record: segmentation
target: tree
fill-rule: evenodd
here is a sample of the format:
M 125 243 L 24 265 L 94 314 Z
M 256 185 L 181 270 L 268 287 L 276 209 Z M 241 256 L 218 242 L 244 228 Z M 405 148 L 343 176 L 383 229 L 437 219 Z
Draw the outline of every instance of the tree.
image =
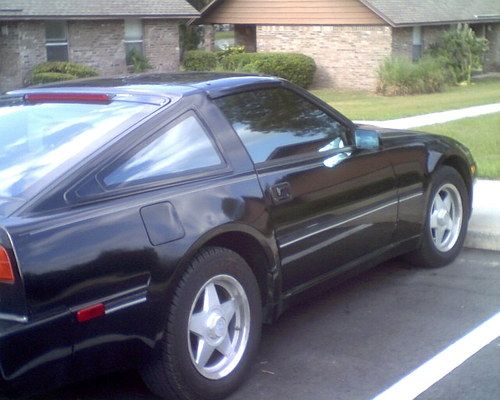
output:
M 200 10 L 204 8 L 207 5 L 213 1 L 211 0 L 188 0 L 189 3 L 198 10 Z
M 459 24 L 456 29 L 451 29 L 443 34 L 439 42 L 431 48 L 432 54 L 440 58 L 451 73 L 456 83 L 460 83 L 465 82 L 470 85 L 472 72 L 482 68 L 484 55 L 488 49 L 488 41 L 484 38 L 478 38 L 470 27 L 466 24 Z
M 181 53 L 181 57 L 184 57 L 185 52 L 192 50 L 196 50 L 201 42 L 203 34 L 202 28 L 197 25 L 188 25 L 184 22 L 180 24 L 180 33 Z M 189 3 L 199 11 L 209 4 L 213 0 L 188 0 Z

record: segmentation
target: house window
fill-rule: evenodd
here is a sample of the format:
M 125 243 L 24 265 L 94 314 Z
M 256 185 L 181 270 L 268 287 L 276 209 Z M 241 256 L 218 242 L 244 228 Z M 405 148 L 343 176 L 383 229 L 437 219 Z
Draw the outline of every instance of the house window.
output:
M 141 19 L 126 19 L 124 25 L 124 36 L 125 52 L 127 60 L 127 65 L 132 64 L 131 59 L 131 55 L 135 52 L 141 55 L 143 54 L 143 27 Z
M 68 61 L 68 40 L 67 21 L 47 21 L 45 24 L 46 48 L 47 52 L 47 61 Z
M 421 58 L 422 54 L 423 43 L 422 38 L 422 27 L 420 26 L 415 26 L 414 28 L 413 26 L 412 45 L 412 60 L 415 61 L 419 60 Z

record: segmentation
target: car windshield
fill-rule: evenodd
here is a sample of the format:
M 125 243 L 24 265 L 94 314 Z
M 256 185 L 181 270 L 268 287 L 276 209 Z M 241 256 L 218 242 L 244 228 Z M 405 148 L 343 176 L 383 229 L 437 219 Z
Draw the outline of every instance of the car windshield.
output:
M 30 104 L 18 102 L 19 103 L 0 104 L 0 197 L 23 197 L 23 193 L 64 164 L 69 168 L 82 155 L 87 154 L 100 146 L 156 109 L 156 105 L 119 101 L 108 103 L 42 103 Z

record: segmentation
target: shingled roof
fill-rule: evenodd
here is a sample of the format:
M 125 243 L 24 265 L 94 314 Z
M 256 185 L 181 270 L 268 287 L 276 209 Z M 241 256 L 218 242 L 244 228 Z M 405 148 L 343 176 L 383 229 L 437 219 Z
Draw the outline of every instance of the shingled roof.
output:
M 14 0 L 0 0 L 0 20 L 41 19 L 87 19 L 122 18 L 131 17 L 154 18 L 188 18 L 200 16 L 198 12 L 185 0 Z
M 392 26 L 417 25 L 464 22 L 477 22 L 500 21 L 500 0 L 403 0 L 359 0 Z

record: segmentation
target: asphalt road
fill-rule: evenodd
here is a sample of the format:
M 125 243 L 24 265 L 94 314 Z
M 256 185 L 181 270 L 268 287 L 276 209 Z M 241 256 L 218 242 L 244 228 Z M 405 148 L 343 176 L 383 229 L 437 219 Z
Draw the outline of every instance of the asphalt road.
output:
M 286 312 L 275 325 L 264 327 L 261 350 L 248 381 L 230 400 L 284 399 L 289 400 L 323 399 L 336 400 L 371 399 L 500 311 L 500 253 L 472 250 L 464 250 L 455 263 L 439 270 L 421 270 L 412 268 L 400 260 L 386 263 L 313 298 L 308 299 Z M 500 339 L 496 339 L 418 397 L 418 399 L 488 400 L 500 398 Z M 107 376 L 84 382 L 40 397 L 35 400 L 95 400 L 99 399 L 148 400 L 158 399 L 149 392 L 135 372 L 127 372 Z

